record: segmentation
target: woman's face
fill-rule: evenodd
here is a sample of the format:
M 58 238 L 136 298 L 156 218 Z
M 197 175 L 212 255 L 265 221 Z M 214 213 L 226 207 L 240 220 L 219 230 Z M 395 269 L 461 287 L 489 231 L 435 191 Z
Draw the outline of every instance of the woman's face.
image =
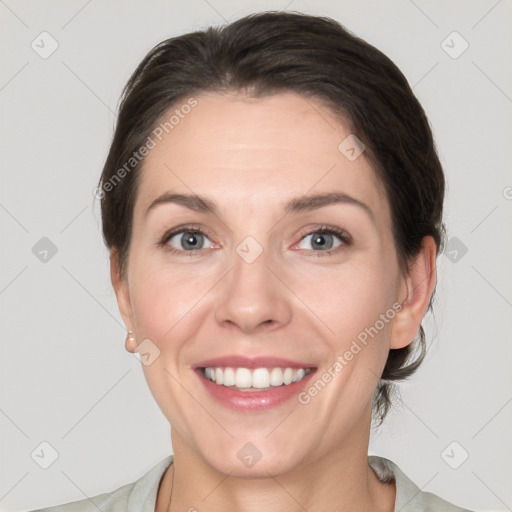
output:
M 146 378 L 154 397 L 171 424 L 174 450 L 195 454 L 212 467 L 232 476 L 277 474 L 329 454 L 361 449 L 368 440 L 372 397 L 390 348 L 403 346 L 412 340 L 419 324 L 412 326 L 410 339 L 404 339 L 401 303 L 406 299 L 409 284 L 400 272 L 393 240 L 389 205 L 383 188 L 363 153 L 349 138 L 350 130 L 317 102 L 290 92 L 254 100 L 238 95 L 203 94 L 196 96 L 197 105 L 172 126 L 146 157 L 138 187 L 126 281 L 113 280 L 123 318 L 140 345 Z M 206 380 L 203 367 L 220 367 L 227 386 Z M 235 376 L 240 387 L 256 384 L 262 391 L 240 391 L 232 386 Z M 279 382 L 303 376 L 298 367 L 309 371 L 302 380 L 286 385 Z

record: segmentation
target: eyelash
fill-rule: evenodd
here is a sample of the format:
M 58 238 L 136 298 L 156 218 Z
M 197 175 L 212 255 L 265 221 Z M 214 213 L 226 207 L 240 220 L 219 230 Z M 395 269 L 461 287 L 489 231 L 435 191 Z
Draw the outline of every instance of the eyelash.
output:
M 317 228 L 308 231 L 301 235 L 299 243 L 306 237 L 313 234 L 331 234 L 337 236 L 341 242 L 341 245 L 333 249 L 325 251 L 312 251 L 317 253 L 317 257 L 323 257 L 335 253 L 352 244 L 352 238 L 347 232 L 341 229 L 326 225 L 322 225 Z M 199 226 L 193 225 L 188 225 L 184 226 L 181 226 L 166 233 L 158 243 L 157 245 L 167 251 L 173 254 L 192 256 L 198 255 L 203 249 L 187 251 L 176 249 L 168 244 L 169 240 L 176 235 L 186 232 L 192 234 L 201 234 L 207 237 L 209 236 Z
M 341 229 L 326 225 L 322 225 L 317 228 L 308 231 L 301 235 L 299 243 L 303 240 L 306 236 L 314 234 L 331 234 L 337 236 L 342 243 L 336 248 L 325 251 L 313 251 L 317 257 L 323 257 L 332 255 L 339 252 L 352 244 L 352 239 L 350 235 L 345 231 Z

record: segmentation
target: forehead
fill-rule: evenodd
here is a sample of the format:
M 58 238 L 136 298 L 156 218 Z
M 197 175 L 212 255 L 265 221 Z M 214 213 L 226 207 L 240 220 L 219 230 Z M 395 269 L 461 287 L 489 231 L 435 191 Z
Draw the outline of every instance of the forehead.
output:
M 350 134 L 349 126 L 319 102 L 292 92 L 285 92 L 261 98 L 250 98 L 237 93 L 224 94 L 203 93 L 194 97 L 196 103 L 193 108 L 181 108 L 187 101 L 174 105 L 162 118 L 162 123 L 172 119 L 158 139 L 152 135 L 155 145 L 146 157 L 142 167 L 135 210 L 142 210 L 157 196 L 167 191 L 207 196 L 226 205 L 275 204 L 284 203 L 289 198 L 311 193 L 341 191 L 373 205 L 374 209 L 387 210 L 387 203 L 383 187 L 364 154 L 351 162 L 338 147 Z

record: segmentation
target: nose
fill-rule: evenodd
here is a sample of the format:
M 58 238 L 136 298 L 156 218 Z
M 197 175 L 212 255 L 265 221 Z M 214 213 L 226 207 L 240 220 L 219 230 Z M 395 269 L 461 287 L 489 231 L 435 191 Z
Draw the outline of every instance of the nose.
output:
M 224 327 L 231 327 L 235 326 L 244 333 L 248 334 L 263 331 L 274 330 L 284 326 L 290 322 L 292 314 L 290 293 L 281 280 L 275 276 L 280 273 L 274 264 L 270 269 L 271 262 L 265 250 L 255 260 L 249 263 L 235 251 L 232 260 L 232 269 L 223 281 L 223 286 L 219 291 L 220 295 L 218 299 L 215 314 L 216 320 Z

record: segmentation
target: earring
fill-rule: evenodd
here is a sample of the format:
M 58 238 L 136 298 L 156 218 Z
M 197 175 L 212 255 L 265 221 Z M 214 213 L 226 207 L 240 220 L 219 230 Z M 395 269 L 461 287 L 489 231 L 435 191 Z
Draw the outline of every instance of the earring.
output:
M 137 346 L 137 342 L 135 337 L 133 335 L 133 331 L 129 330 L 127 333 L 127 335 L 125 343 L 125 347 L 128 352 L 133 353 L 134 353 L 135 350 Z

